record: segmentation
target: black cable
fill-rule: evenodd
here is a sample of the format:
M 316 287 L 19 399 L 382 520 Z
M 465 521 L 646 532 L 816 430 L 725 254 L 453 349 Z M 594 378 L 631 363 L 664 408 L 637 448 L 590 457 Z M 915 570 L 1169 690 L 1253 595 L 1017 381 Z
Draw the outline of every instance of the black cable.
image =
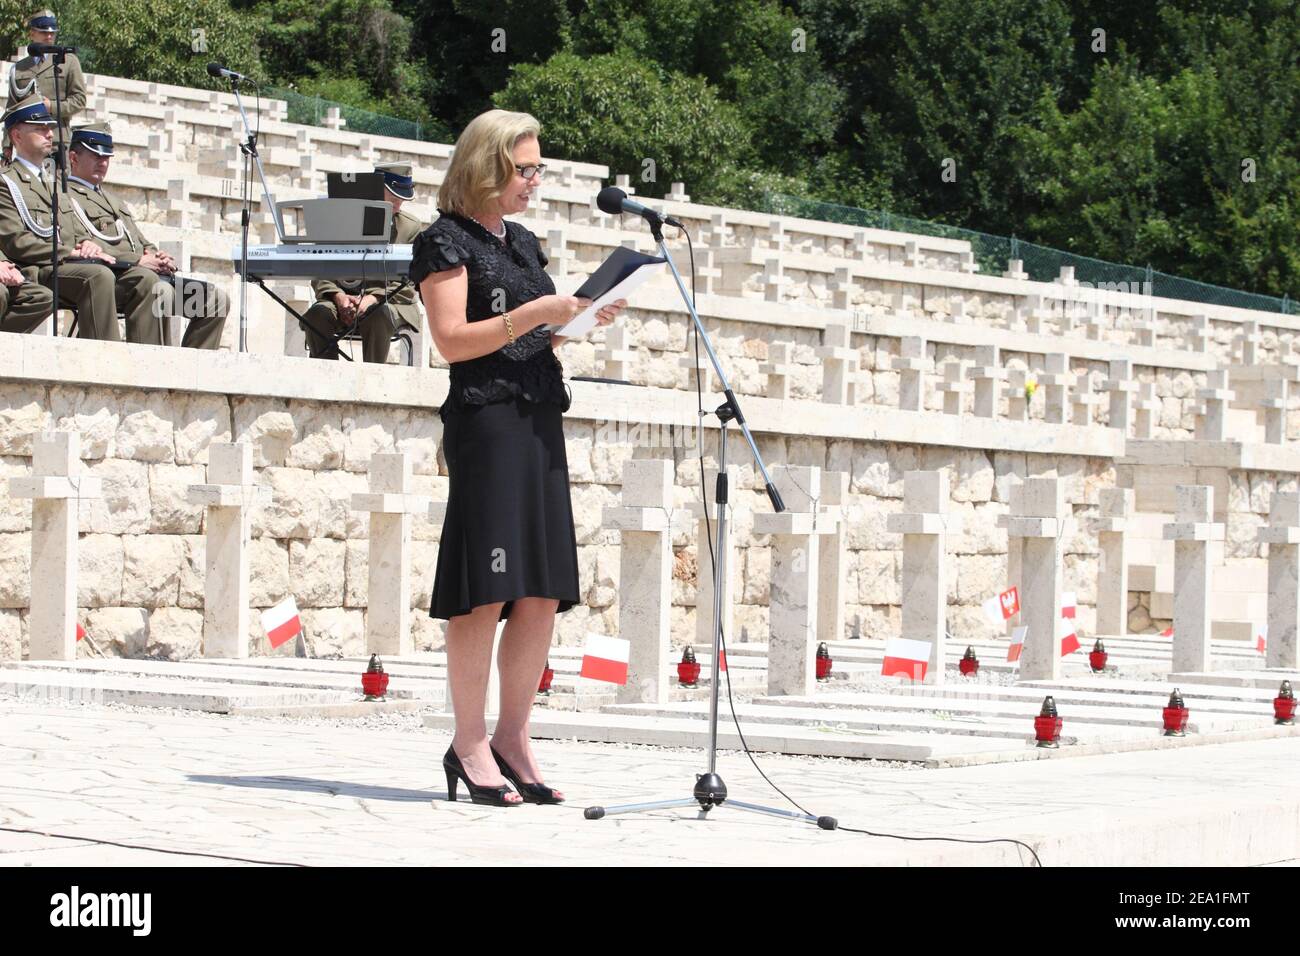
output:
M 704 470 L 702 382 L 699 364 L 699 336 L 693 321 L 688 332 L 694 335 L 695 355 L 695 375 L 697 395 L 697 411 L 700 423 L 699 455 L 702 509 L 704 513 L 712 574 L 716 588 L 724 588 L 724 582 L 717 581 L 717 557 L 714 547 Z M 735 710 L 729 670 L 720 671 L 719 660 L 713 662 L 713 679 L 718 681 L 720 672 L 725 674 L 729 709 L 745 755 L 765 782 L 788 802 L 808 817 L 816 817 L 773 782 L 759 765 L 748 745 Z M 949 842 L 975 844 L 1008 843 L 1028 849 L 1038 867 L 1042 867 L 1041 861 L 1034 849 L 1024 842 L 1010 838 L 1000 838 L 981 840 L 946 837 L 918 837 L 869 831 L 840 825 L 836 829 L 876 837 L 918 842 Z M 686 229 L 679 227 L 679 232 L 687 239 L 691 268 L 691 304 L 698 314 L 696 303 L 696 273 L 692 238 Z M 726 656 L 725 632 L 719 621 L 720 656 L 724 661 Z
M 309 868 L 310 864 L 269 861 L 194 851 L 185 851 L 132 844 L 94 838 L 9 827 L 0 827 L 0 831 L 32 835 L 112 846 L 122 848 L 177 855 L 201 857 L 270 866 L 280 866 Z

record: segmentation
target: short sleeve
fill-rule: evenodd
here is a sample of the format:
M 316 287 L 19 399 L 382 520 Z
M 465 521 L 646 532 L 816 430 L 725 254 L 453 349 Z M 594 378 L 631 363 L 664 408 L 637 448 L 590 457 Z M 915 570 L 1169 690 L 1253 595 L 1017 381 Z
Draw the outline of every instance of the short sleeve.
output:
M 411 265 L 409 269 L 409 276 L 413 284 L 417 286 L 431 273 L 445 271 L 469 264 L 470 256 L 459 243 L 435 222 L 435 223 L 418 235 L 413 244 Z

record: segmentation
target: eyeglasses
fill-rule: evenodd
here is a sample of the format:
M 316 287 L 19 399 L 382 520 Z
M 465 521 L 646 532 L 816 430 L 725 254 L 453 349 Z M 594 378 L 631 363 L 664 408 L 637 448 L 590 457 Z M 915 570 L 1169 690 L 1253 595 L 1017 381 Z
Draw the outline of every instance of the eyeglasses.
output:
M 515 163 L 515 167 L 524 180 L 529 180 L 535 177 L 541 178 L 544 174 L 547 168 L 547 164 L 543 164 L 520 165 Z

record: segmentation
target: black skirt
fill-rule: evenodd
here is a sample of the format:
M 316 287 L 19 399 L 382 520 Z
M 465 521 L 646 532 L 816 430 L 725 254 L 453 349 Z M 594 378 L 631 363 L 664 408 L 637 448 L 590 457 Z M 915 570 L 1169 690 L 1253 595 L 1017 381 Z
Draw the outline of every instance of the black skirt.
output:
M 561 613 L 579 602 L 578 566 L 561 409 L 558 405 L 520 400 L 444 409 L 443 452 L 449 475 L 448 504 L 439 546 L 430 615 L 441 620 L 465 614 L 486 603 L 505 602 L 499 619 L 506 619 L 518 597 L 556 598 Z

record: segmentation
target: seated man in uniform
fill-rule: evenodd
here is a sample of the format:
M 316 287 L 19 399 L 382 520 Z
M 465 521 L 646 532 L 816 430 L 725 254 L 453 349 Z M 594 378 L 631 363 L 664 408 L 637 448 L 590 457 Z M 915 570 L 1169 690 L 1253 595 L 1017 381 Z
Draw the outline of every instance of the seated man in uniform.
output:
M 38 95 L 52 115 L 55 110 L 54 65 L 52 57 L 47 55 L 29 55 L 16 63 L 11 70 L 8 83 L 6 110 L 11 109 L 20 101 L 32 95 Z M 71 119 L 86 108 L 87 93 L 83 74 L 77 55 L 68 53 L 61 69 L 59 100 L 65 145 L 68 139 Z M 36 12 L 27 22 L 30 43 L 55 44 L 57 35 L 57 23 L 53 10 L 46 9 Z
M 317 301 L 303 316 L 310 324 L 304 326 L 311 356 L 315 358 L 334 357 L 329 340 L 310 327 L 339 332 L 351 326 L 358 316 L 362 316 L 359 324 L 364 362 L 386 362 L 392 336 L 402 323 L 419 330 L 420 322 L 415 290 L 402 276 L 388 282 L 380 280 L 316 280 L 311 284 Z M 380 164 L 374 169 L 383 174 L 387 199 L 393 210 L 390 243 L 411 244 L 424 227 L 414 216 L 401 211 L 404 201 L 414 198 L 414 186 L 410 164 Z M 380 297 L 387 294 L 387 303 L 380 303 Z
M 52 313 L 53 293 L 35 280 L 35 269 L 29 268 L 24 272 L 7 260 L 0 260 L 0 331 L 19 333 L 30 332 Z
M 97 124 L 74 129 L 70 154 L 68 189 L 74 215 L 69 227 L 74 233 L 74 241 L 92 240 L 121 265 L 130 264 L 138 270 L 147 270 L 159 279 L 152 287 L 156 316 L 181 315 L 191 320 L 181 340 L 182 347 L 218 349 L 228 309 L 228 297 L 213 285 L 194 278 L 176 276 L 176 260 L 145 239 L 126 204 L 120 201 L 103 184 L 114 152 L 111 131 L 107 124 Z M 128 340 L 145 344 L 173 344 L 161 341 L 159 321 L 139 323 L 128 332 Z M 167 323 L 163 322 L 160 327 L 164 336 Z
M 50 287 L 56 255 L 59 263 L 59 306 L 78 310 L 78 333 L 81 337 L 120 341 L 111 257 L 92 241 L 71 242 L 73 213 L 71 203 L 61 198 L 59 206 L 60 227 L 57 248 L 52 245 L 55 185 L 52 171 L 45 164 L 54 147 L 52 128 L 54 122 L 39 96 L 30 96 L 5 114 L 4 125 L 14 146 L 14 162 L 0 173 L 0 250 L 20 269 L 32 268 L 39 283 Z M 127 296 L 128 322 L 152 321 L 149 298 Z

